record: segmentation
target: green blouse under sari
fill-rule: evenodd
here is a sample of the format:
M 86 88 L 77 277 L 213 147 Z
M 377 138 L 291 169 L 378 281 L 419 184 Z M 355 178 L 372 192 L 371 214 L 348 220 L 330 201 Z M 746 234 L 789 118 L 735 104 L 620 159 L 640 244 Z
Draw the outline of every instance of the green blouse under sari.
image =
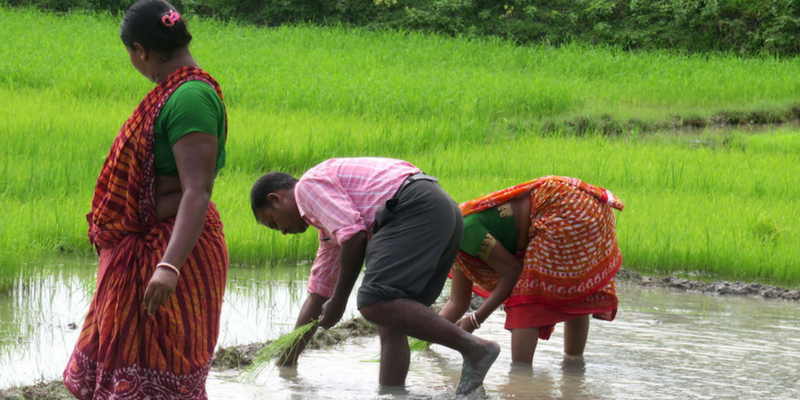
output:
M 464 217 L 464 232 L 460 248 L 461 251 L 485 261 L 487 260 L 497 242 L 512 254 L 517 252 L 516 246 L 518 237 L 512 208 L 510 202 Z

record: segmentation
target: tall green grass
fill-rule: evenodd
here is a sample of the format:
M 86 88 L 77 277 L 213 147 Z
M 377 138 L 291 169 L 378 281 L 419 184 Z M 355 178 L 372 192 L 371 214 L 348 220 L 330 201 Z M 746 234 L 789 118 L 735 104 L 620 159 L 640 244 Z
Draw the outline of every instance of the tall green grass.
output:
M 771 280 L 786 284 L 800 283 L 800 274 L 792 263 L 800 257 L 796 178 L 800 172 L 800 135 L 795 127 L 762 134 L 733 131 L 692 136 L 667 134 L 643 137 L 627 131 L 621 138 L 541 136 L 536 129 L 547 121 L 604 114 L 626 119 L 658 120 L 676 115 L 709 116 L 722 110 L 785 109 L 800 97 L 800 59 L 679 56 L 664 52 L 626 53 L 615 49 L 568 46 L 560 48 L 518 47 L 499 41 L 462 40 L 404 32 L 371 32 L 333 28 L 285 27 L 272 29 L 198 20 L 190 21 L 195 58 L 224 86 L 229 115 L 228 165 L 217 179 L 213 197 L 222 214 L 233 263 L 263 265 L 279 259 L 313 258 L 316 237 L 313 232 L 285 238 L 256 225 L 247 199 L 251 183 L 264 172 L 279 169 L 298 174 L 325 158 L 364 155 L 404 158 L 435 175 L 458 202 L 538 176 L 554 174 L 574 176 L 611 189 L 625 201 L 628 208 L 618 215 L 618 229 L 626 267 L 646 271 L 695 270 L 727 278 Z M 85 222 L 97 173 L 118 129 L 152 85 L 131 66 L 118 36 L 118 20 L 107 15 L 55 15 L 32 10 L 0 9 L 0 30 L 16 39 L 0 41 L 0 132 L 3 138 L 0 160 L 0 276 L 12 277 L 21 261 L 47 253 L 90 253 Z

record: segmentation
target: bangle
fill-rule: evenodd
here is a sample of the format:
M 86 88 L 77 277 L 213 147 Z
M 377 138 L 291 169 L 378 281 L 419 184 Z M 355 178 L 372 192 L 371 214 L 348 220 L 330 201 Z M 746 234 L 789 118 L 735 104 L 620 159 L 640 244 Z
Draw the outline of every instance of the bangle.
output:
M 476 317 L 474 312 L 469 315 L 469 318 L 471 322 L 475 329 L 479 329 L 481 326 Z
M 170 269 L 175 272 L 178 276 L 179 278 L 180 274 L 180 270 L 172 264 L 164 262 L 159 262 L 156 267 L 157 269 L 160 268 L 166 268 Z

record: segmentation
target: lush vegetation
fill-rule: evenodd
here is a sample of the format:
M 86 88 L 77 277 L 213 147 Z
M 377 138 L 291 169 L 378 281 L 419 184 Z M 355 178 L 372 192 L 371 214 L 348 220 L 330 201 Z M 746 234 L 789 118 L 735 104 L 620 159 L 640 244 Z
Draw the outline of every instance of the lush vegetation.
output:
M 520 43 L 542 43 L 557 45 L 575 42 L 617 46 L 627 49 L 667 49 L 694 52 L 721 51 L 744 55 L 759 54 L 794 55 L 800 51 L 800 4 L 794 0 L 737 0 L 731 1 L 709 0 L 698 1 L 676 0 L 336 0 L 174 0 L 173 4 L 186 13 L 223 20 L 234 20 L 252 24 L 273 26 L 296 23 L 381 29 L 415 30 L 467 37 L 493 36 Z M 31 5 L 61 11 L 103 10 L 117 13 L 126 9 L 133 0 L 4 0 L 7 4 L 20 6 Z
M 230 123 L 228 163 L 216 182 L 214 197 L 222 215 L 234 264 L 262 264 L 281 259 L 299 260 L 314 257 L 315 233 L 283 237 L 255 224 L 249 205 L 249 185 L 265 171 L 280 169 L 297 174 L 328 157 L 372 155 L 408 159 L 438 178 L 456 200 L 461 201 L 535 177 L 552 174 L 573 176 L 610 189 L 626 202 L 627 209 L 618 215 L 618 229 L 626 267 L 643 271 L 693 271 L 722 278 L 773 281 L 793 285 L 800 281 L 796 260 L 800 259 L 800 216 L 796 206 L 800 193 L 800 133 L 793 127 L 751 133 L 746 128 L 706 130 L 701 133 L 652 132 L 625 125 L 611 137 L 589 130 L 579 136 L 556 128 L 574 120 L 641 121 L 651 126 L 680 117 L 709 121 L 729 110 L 741 113 L 791 109 L 800 94 L 800 61 L 793 59 L 683 56 L 662 52 L 625 52 L 612 48 L 571 45 L 559 48 L 518 46 L 498 40 L 456 39 L 433 35 L 305 26 L 266 28 L 196 19 L 189 22 L 196 39 L 191 48 L 198 61 L 220 81 L 226 94 Z M 0 7 L 0 29 L 15 40 L 0 41 L 0 131 L 3 137 L 0 159 L 0 274 L 11 277 L 22 263 L 52 253 L 90 254 L 85 220 L 96 176 L 117 130 L 152 85 L 129 64 L 128 56 L 118 38 L 118 20 L 107 15 L 57 14 Z

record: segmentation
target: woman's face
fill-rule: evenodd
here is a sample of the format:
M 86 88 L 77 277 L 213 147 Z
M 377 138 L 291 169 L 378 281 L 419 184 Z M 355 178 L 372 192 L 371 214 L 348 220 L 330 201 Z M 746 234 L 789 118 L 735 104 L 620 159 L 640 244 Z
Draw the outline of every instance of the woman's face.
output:
M 126 50 L 128 51 L 131 63 L 134 67 L 139 72 L 144 76 L 153 81 L 153 79 L 149 71 L 147 60 L 148 53 L 137 43 L 133 43 L 133 47 L 126 46 Z

